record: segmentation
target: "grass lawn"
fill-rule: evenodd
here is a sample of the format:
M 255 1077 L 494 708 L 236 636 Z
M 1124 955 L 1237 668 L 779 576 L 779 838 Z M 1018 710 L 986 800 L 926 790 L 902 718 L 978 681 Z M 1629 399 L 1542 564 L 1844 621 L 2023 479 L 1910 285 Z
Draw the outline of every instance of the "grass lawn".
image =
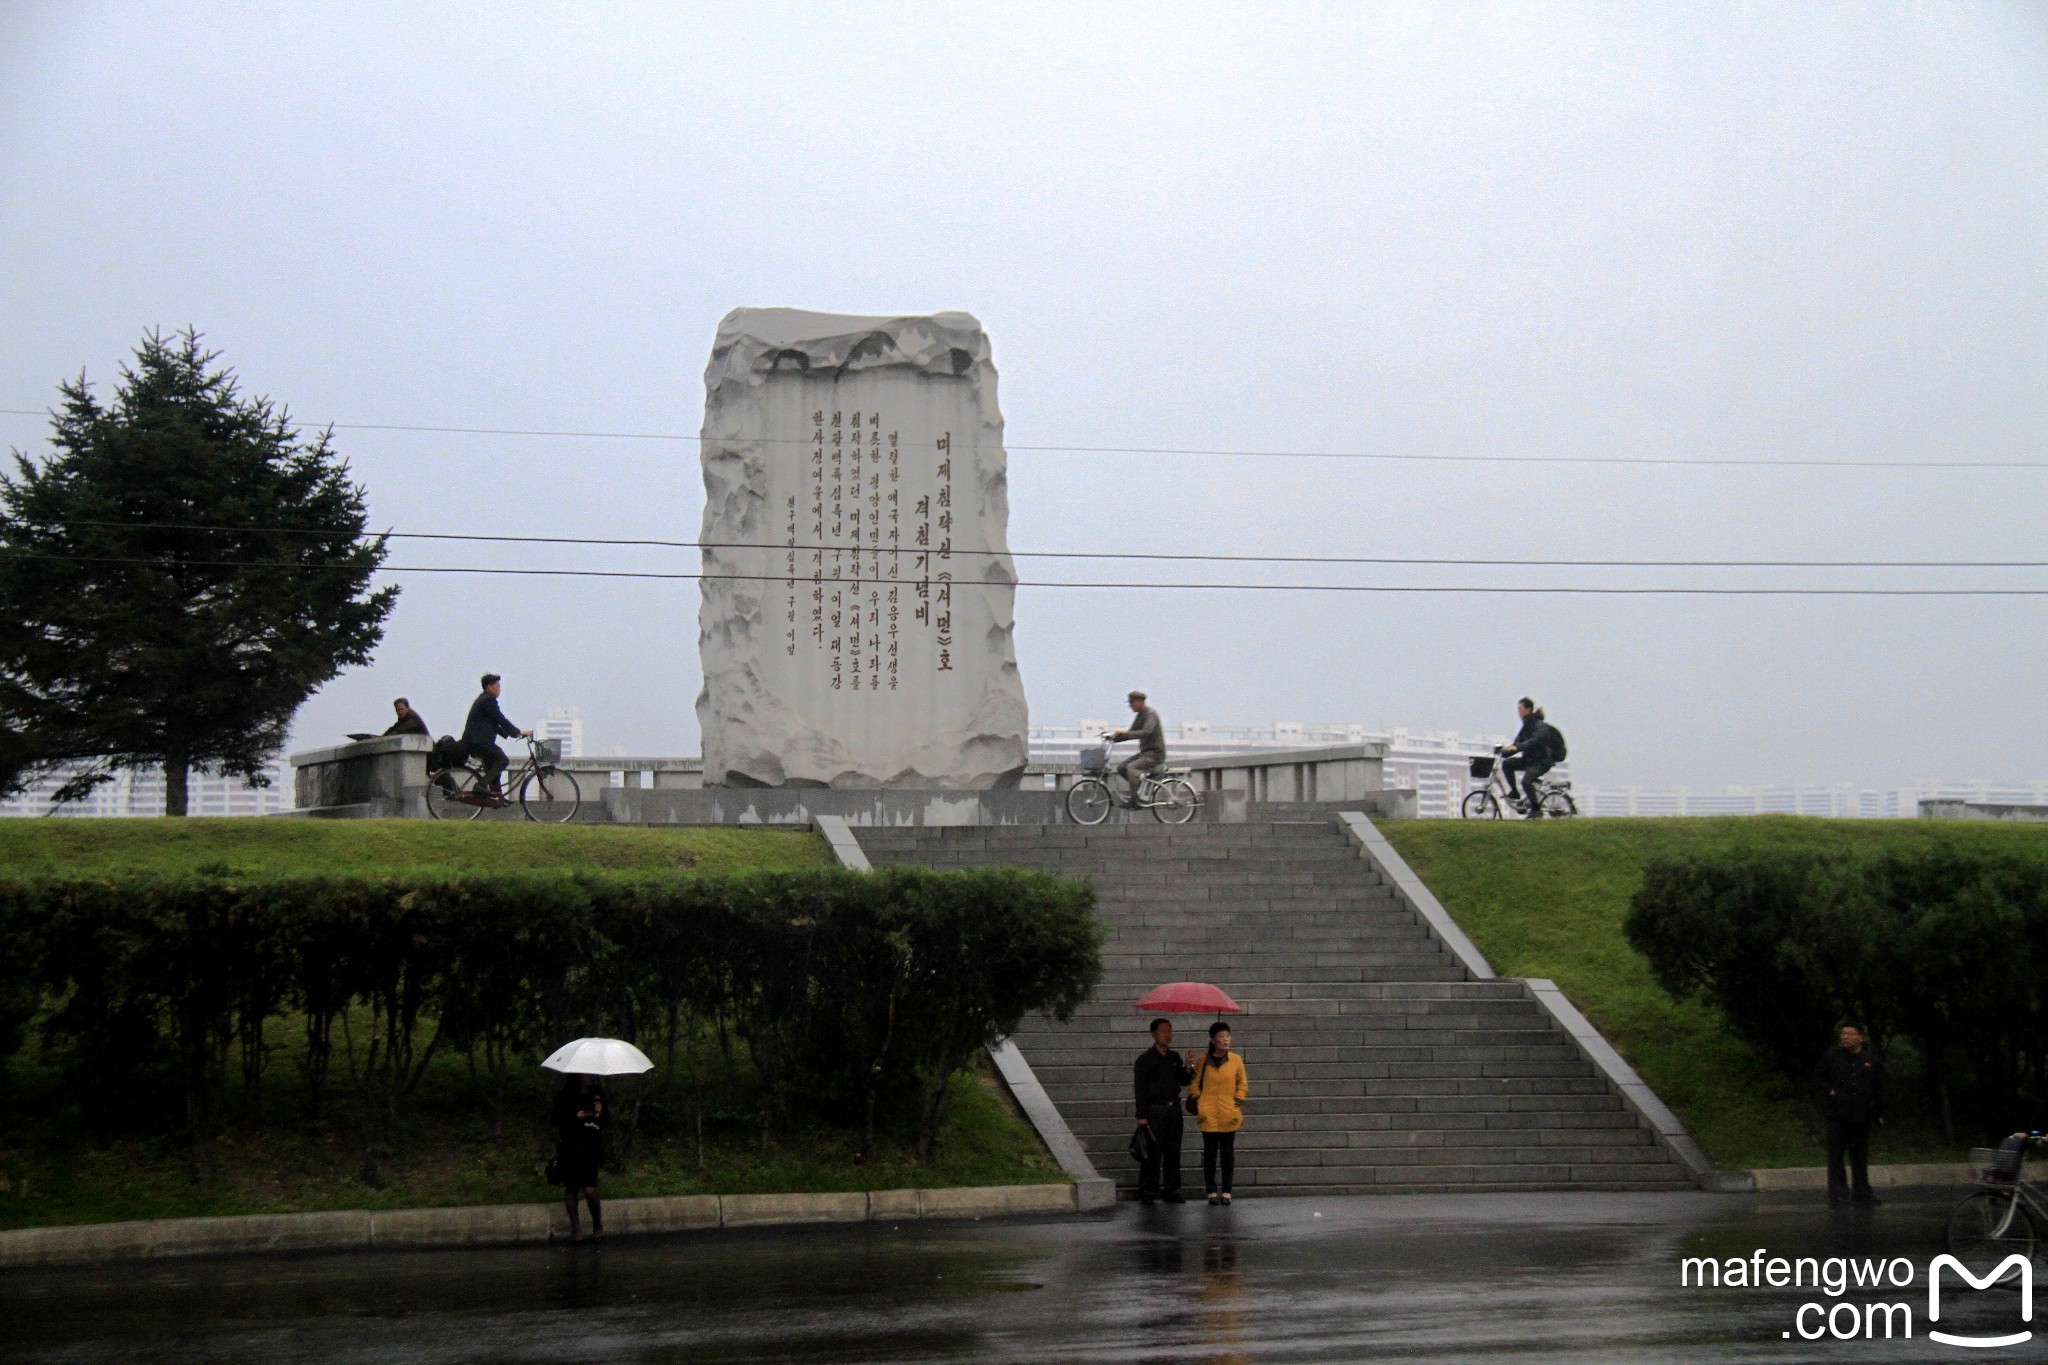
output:
M 1913 846 L 1933 841 L 2048 854 L 2048 827 L 1948 821 L 1857 821 L 1771 816 L 1553 821 L 1391 821 L 1379 827 L 1503 976 L 1551 977 L 1673 1109 L 1720 1166 L 1732 1168 L 1818 1165 L 1825 1159 L 1818 1125 L 1805 1098 L 1759 1054 L 1725 1030 L 1717 1010 L 1696 1001 L 1677 1002 L 1664 992 L 1622 935 L 1621 925 L 1649 858 L 1729 848 L 1797 847 L 1819 850 Z M 1873 1162 L 1957 1160 L 1963 1153 L 1946 1143 L 1920 1092 L 1911 1056 L 1894 1056 L 1892 1112 L 1873 1140 Z
M 699 873 L 804 869 L 834 864 L 825 841 L 809 831 L 694 827 L 648 828 L 479 821 L 456 824 L 422 820 L 331 821 L 327 820 L 245 819 L 20 819 L 0 821 L 0 878 L 204 872 L 244 876 L 492 872 L 541 867 L 591 871 L 687 868 Z

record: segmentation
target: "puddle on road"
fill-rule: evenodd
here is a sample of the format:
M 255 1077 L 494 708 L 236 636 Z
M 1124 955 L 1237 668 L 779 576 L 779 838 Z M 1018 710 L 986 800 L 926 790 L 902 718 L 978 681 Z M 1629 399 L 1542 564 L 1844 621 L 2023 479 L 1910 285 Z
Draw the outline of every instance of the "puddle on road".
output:
M 1950 1195 L 1941 1191 L 1851 1218 L 1777 1197 L 1576 1194 L 1243 1201 L 1232 1209 L 1125 1207 L 1108 1220 L 783 1230 L 620 1241 L 599 1247 L 184 1262 L 0 1275 L 0 1354 L 40 1362 L 735 1361 L 1085 1360 L 1089 1361 L 1420 1360 L 1722 1361 L 1929 1360 L 1955 1354 L 1924 1340 L 1925 1285 L 1889 1295 L 1913 1303 L 1913 1341 L 1801 1341 L 1783 1336 L 1810 1290 L 1680 1289 L 1678 1263 L 1685 1256 L 1906 1256 L 1922 1267 L 1938 1251 Z M 1954 1303 L 1940 1327 L 2011 1331 L 2018 1296 L 1981 1294 Z

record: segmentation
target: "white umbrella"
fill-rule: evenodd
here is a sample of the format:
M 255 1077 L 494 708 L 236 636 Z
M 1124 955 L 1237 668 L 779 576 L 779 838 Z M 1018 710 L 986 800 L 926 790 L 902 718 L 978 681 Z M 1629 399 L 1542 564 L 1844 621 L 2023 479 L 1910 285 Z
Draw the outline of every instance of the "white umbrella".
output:
M 570 1075 L 598 1075 L 603 1076 L 645 1073 L 655 1065 L 635 1045 L 622 1040 L 606 1038 L 582 1038 L 569 1043 L 558 1049 L 541 1063 L 542 1068 Z

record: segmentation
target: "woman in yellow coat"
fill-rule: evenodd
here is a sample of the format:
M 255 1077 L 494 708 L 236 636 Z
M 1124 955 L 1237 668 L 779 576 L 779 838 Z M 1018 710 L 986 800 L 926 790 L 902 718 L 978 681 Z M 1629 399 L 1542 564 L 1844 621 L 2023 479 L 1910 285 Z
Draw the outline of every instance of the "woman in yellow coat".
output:
M 1209 1049 L 1195 1063 L 1195 1076 L 1187 1091 L 1197 1117 L 1203 1138 L 1202 1166 L 1209 1204 L 1228 1204 L 1232 1201 L 1235 1138 L 1243 1122 L 1242 1101 L 1249 1097 L 1246 1072 L 1242 1058 L 1230 1050 L 1231 1032 L 1227 1024 L 1219 1020 L 1209 1028 Z

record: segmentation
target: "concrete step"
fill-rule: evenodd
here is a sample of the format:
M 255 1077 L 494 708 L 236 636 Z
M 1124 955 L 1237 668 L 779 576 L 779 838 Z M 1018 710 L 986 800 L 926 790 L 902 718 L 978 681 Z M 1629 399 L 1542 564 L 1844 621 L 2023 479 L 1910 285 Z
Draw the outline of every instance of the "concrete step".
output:
M 1125 1150 L 1132 1124 L 1131 1065 L 1148 1040 L 1133 1001 L 1157 983 L 1182 979 L 1213 980 L 1245 1006 L 1230 1022 L 1253 1089 L 1238 1150 L 1238 1188 L 1266 1192 L 1577 1188 L 1684 1189 L 1691 1182 L 1583 1054 L 1517 982 L 1474 982 L 1334 822 L 1155 828 L 1143 825 L 864 830 L 856 833 L 871 861 L 945 867 L 1020 866 L 1089 882 L 1105 932 L 1102 983 L 1069 1021 L 1025 1020 L 1015 1042 L 1100 1169 L 1129 1186 L 1136 1176 Z M 1209 1016 L 1181 1017 L 1181 1043 L 1198 1045 Z M 1200 1143 L 1189 1131 L 1184 1167 L 1197 1170 Z

